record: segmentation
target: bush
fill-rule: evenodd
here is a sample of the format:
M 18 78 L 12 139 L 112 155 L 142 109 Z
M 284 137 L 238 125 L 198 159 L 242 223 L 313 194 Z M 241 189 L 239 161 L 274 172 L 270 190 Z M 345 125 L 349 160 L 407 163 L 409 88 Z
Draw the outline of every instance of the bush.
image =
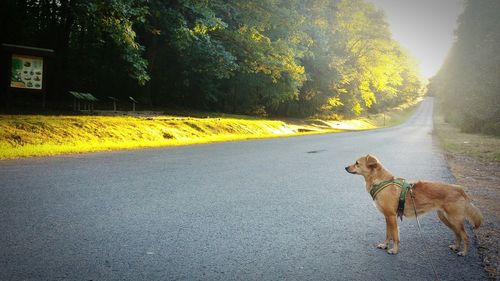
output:
M 469 114 L 463 114 L 460 119 L 460 128 L 462 132 L 467 133 L 477 133 L 481 132 L 482 126 L 483 128 L 484 121 Z
M 482 133 L 488 135 L 497 136 L 495 137 L 500 137 L 500 122 L 492 122 L 484 124 L 481 130 Z

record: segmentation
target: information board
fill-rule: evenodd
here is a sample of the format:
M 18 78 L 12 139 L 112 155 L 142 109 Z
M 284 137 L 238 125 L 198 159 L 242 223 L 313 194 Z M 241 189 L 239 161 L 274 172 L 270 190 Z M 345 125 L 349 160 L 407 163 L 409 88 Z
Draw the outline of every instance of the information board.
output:
M 25 89 L 41 90 L 43 85 L 43 57 L 32 56 L 24 55 L 12 54 L 11 69 L 11 74 L 10 87 L 14 88 Z

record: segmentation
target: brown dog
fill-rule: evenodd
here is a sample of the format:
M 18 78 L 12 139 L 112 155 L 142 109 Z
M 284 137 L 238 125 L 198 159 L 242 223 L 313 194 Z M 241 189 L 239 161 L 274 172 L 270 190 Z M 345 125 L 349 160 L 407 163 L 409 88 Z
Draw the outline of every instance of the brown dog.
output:
M 464 219 L 467 219 L 476 230 L 482 223 L 482 215 L 479 209 L 472 204 L 461 186 L 443 183 L 424 181 L 419 181 L 414 183 L 411 192 L 414 198 L 417 214 L 420 215 L 430 211 L 436 211 L 440 220 L 454 232 L 456 237 L 455 244 L 449 246 L 453 251 L 458 251 L 462 240 L 464 243 L 463 250 L 458 252 L 458 255 L 463 256 L 467 255 L 468 237 L 464 229 Z M 397 254 L 399 245 L 399 231 L 397 223 L 397 211 L 401 187 L 397 184 L 389 184 L 375 195 L 374 202 L 378 210 L 384 214 L 386 222 L 386 237 L 385 241 L 377 246 L 379 249 L 387 249 L 388 254 Z M 369 155 L 358 159 L 355 163 L 345 168 L 348 173 L 362 175 L 365 179 L 366 185 L 366 189 L 369 193 L 374 185 L 386 181 L 394 180 L 395 178 L 388 170 L 384 168 L 377 158 Z M 404 217 L 414 217 L 415 214 L 410 192 L 406 192 L 406 201 L 404 211 Z M 388 245 L 392 239 L 394 248 L 388 249 Z

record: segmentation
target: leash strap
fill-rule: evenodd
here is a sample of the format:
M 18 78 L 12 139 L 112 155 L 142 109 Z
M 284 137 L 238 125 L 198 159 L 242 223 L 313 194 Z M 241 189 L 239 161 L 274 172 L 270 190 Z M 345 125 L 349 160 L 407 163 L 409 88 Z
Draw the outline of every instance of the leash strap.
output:
M 426 242 L 422 233 L 422 231 L 420 223 L 418 218 L 416 209 L 415 205 L 414 196 L 412 191 L 410 187 L 409 191 L 412 202 L 413 208 L 419 231 L 422 240 L 426 245 L 425 241 Z M 433 270 L 435 280 L 439 281 L 440 280 L 439 278 L 433 262 L 432 263 L 432 259 L 429 259 L 429 261 Z

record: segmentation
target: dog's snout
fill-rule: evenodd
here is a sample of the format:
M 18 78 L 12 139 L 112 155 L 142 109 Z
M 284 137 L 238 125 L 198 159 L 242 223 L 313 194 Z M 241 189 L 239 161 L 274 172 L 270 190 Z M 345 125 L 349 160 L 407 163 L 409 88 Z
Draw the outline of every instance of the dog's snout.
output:
M 353 172 L 349 170 L 349 166 L 345 167 L 345 169 L 348 173 L 353 174 L 357 174 L 357 172 L 353 171 L 355 172 Z

